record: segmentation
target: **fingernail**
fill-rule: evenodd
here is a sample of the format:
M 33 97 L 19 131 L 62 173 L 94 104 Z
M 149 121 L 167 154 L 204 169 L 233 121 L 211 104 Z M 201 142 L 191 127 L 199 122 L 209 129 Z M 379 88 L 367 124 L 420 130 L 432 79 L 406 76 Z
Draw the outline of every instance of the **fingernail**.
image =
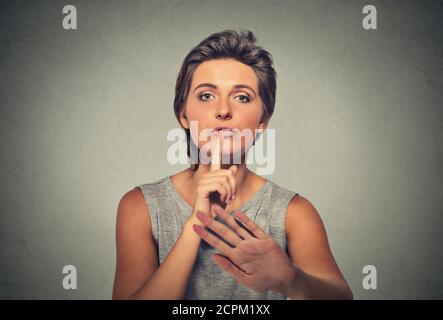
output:
M 234 200 L 236 196 L 236 194 L 233 194 L 232 199 Z
M 204 214 L 200 211 L 197 212 L 197 216 L 200 220 L 204 220 Z

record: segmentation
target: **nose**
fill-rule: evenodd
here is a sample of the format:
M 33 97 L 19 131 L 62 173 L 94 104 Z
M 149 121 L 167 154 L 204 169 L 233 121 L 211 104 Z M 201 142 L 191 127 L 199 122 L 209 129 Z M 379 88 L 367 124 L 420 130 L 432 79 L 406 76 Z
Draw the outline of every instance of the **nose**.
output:
M 216 118 L 219 120 L 228 120 L 232 119 L 232 112 L 228 104 L 229 103 L 222 102 L 219 107 L 216 111 Z

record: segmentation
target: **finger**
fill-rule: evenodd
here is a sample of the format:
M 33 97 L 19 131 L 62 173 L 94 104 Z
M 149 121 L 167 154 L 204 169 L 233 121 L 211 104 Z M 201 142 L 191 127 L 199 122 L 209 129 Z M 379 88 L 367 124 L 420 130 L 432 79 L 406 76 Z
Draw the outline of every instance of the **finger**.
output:
M 221 131 L 218 131 L 216 135 L 211 139 L 211 164 L 210 171 L 212 171 L 219 170 L 221 166 L 221 143 L 222 145 Z M 212 139 L 216 139 L 213 142 Z
M 219 235 L 221 239 L 235 247 L 243 240 L 228 227 L 225 225 L 207 216 L 207 215 L 200 211 L 198 211 L 197 216 L 202 223 L 207 227 L 214 231 L 217 235 Z
M 259 239 L 264 239 L 268 238 L 268 237 L 267 233 L 262 230 L 258 225 L 251 220 L 245 215 L 239 211 L 236 211 L 235 214 L 238 218 L 248 229 L 253 235 Z
M 229 191 L 226 185 L 223 184 L 218 181 L 217 182 L 203 183 L 198 187 L 203 188 L 204 188 L 210 192 L 213 192 L 218 191 L 220 194 L 220 200 L 222 200 L 226 198 L 228 194 Z
M 231 262 L 229 259 L 218 254 L 213 254 L 212 256 L 212 260 L 219 265 L 226 271 L 233 276 L 235 280 L 243 284 L 245 283 L 247 278 L 247 274 L 240 268 Z
M 193 223 L 193 228 L 196 233 L 211 246 L 219 250 L 228 257 L 231 256 L 232 248 L 226 243 L 214 235 L 210 233 L 202 227 L 200 225 L 194 224 Z
M 232 187 L 233 183 L 235 186 L 235 182 L 232 182 L 230 177 L 225 173 L 215 176 L 211 176 L 202 178 L 201 180 L 201 184 L 214 183 L 219 183 L 223 184 L 226 188 L 228 190 L 226 200 L 227 200 L 231 199 L 234 192 L 233 191 Z
M 210 172 L 208 172 L 202 180 L 203 181 L 210 178 L 217 177 L 227 177 L 229 185 L 230 185 L 231 189 L 231 193 L 233 196 L 236 192 L 236 182 L 235 177 L 237 170 L 237 166 L 232 166 L 228 169 L 221 169 L 216 171 Z
M 215 204 L 214 206 L 213 204 L 213 212 L 222 219 L 227 222 L 227 223 L 240 237 L 244 239 L 248 239 L 253 237 L 253 235 L 248 231 L 238 222 L 225 210 L 221 207 Z

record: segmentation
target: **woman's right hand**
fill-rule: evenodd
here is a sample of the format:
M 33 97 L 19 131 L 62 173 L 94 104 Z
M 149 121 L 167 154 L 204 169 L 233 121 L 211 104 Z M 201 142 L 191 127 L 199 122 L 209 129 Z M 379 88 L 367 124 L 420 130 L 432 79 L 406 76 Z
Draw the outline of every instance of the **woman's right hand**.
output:
M 234 199 L 237 191 L 236 188 L 235 176 L 237 172 L 237 166 L 233 165 L 228 169 L 222 169 L 220 168 L 222 153 L 221 154 L 222 138 L 219 132 L 215 137 L 214 150 L 211 150 L 211 164 L 210 171 L 203 175 L 198 182 L 196 190 L 196 196 L 194 204 L 193 216 L 195 216 L 198 210 L 208 214 L 210 214 L 212 218 L 214 215 L 211 211 L 211 204 L 216 203 L 225 208 L 229 200 Z

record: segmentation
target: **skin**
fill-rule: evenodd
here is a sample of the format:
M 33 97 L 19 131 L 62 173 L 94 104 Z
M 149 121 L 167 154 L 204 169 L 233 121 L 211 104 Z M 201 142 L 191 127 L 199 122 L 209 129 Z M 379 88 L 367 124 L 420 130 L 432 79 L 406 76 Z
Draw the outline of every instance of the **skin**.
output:
M 197 171 L 187 169 L 170 177 L 176 190 L 194 210 L 178 240 L 165 260 L 159 266 L 156 248 L 152 235 L 148 209 L 141 191 L 135 188 L 124 195 L 119 204 L 117 215 L 117 262 L 113 299 L 183 299 L 187 280 L 198 250 L 199 240 L 205 241 L 220 251 L 212 259 L 237 281 L 250 288 L 259 291 L 273 290 L 293 299 L 353 299 L 352 292 L 337 265 L 330 249 L 324 225 L 316 209 L 308 199 L 299 195 L 291 199 L 286 212 L 285 229 L 287 240 L 288 254 L 281 249 L 278 243 L 252 221 L 239 211 L 233 217 L 228 213 L 246 202 L 263 186 L 266 180 L 256 175 L 242 163 L 235 165 L 221 163 L 221 155 L 237 151 L 233 148 L 224 147 L 225 137 L 214 136 L 210 147 L 211 164 L 199 164 Z M 265 129 L 268 121 L 262 119 L 262 102 L 258 94 L 258 81 L 252 68 L 232 59 L 204 61 L 195 71 L 190 92 L 180 119 L 183 127 L 187 128 L 192 120 L 199 122 L 199 131 L 220 126 L 227 126 L 241 129 Z M 233 87 L 237 84 L 246 84 L 250 89 Z M 209 228 L 220 236 L 220 240 L 209 233 Z M 214 201 L 209 196 L 218 192 L 219 198 Z M 201 83 L 210 83 L 214 85 L 197 88 Z M 218 215 L 229 227 L 215 220 Z M 197 146 L 202 147 L 205 143 L 199 141 Z M 244 153 L 245 144 L 239 146 Z
M 190 121 L 198 121 L 198 135 L 201 136 L 203 130 L 213 129 L 218 126 L 228 126 L 242 131 L 247 130 L 254 132 L 258 129 L 265 130 L 268 124 L 268 119 L 261 120 L 263 114 L 262 101 L 258 93 L 258 80 L 252 68 L 240 62 L 230 59 L 206 61 L 199 66 L 194 73 L 190 90 L 185 107 L 181 114 L 180 120 L 183 128 L 190 128 Z M 238 206 L 253 195 L 265 184 L 266 180 L 256 175 L 246 167 L 246 163 L 242 163 L 237 166 L 235 184 L 237 189 L 236 200 L 232 199 L 228 205 L 227 210 Z M 171 177 L 172 181 L 185 200 L 192 206 L 196 197 L 197 186 L 203 175 L 211 171 L 211 166 L 200 163 L 196 173 L 189 169 Z M 229 150 L 223 143 L 221 149 L 222 154 L 231 154 L 238 151 L 231 141 Z M 216 170 L 231 168 L 230 164 L 221 164 Z M 241 148 L 245 150 L 245 145 L 250 145 L 252 141 L 242 141 Z M 197 146 L 201 149 L 208 141 L 199 141 Z M 252 88 L 233 88 L 238 84 L 242 84 Z M 207 86 L 199 87 L 205 83 L 213 84 L 216 88 Z M 208 207 L 201 211 L 208 211 Z M 244 188 L 245 184 L 249 188 Z

